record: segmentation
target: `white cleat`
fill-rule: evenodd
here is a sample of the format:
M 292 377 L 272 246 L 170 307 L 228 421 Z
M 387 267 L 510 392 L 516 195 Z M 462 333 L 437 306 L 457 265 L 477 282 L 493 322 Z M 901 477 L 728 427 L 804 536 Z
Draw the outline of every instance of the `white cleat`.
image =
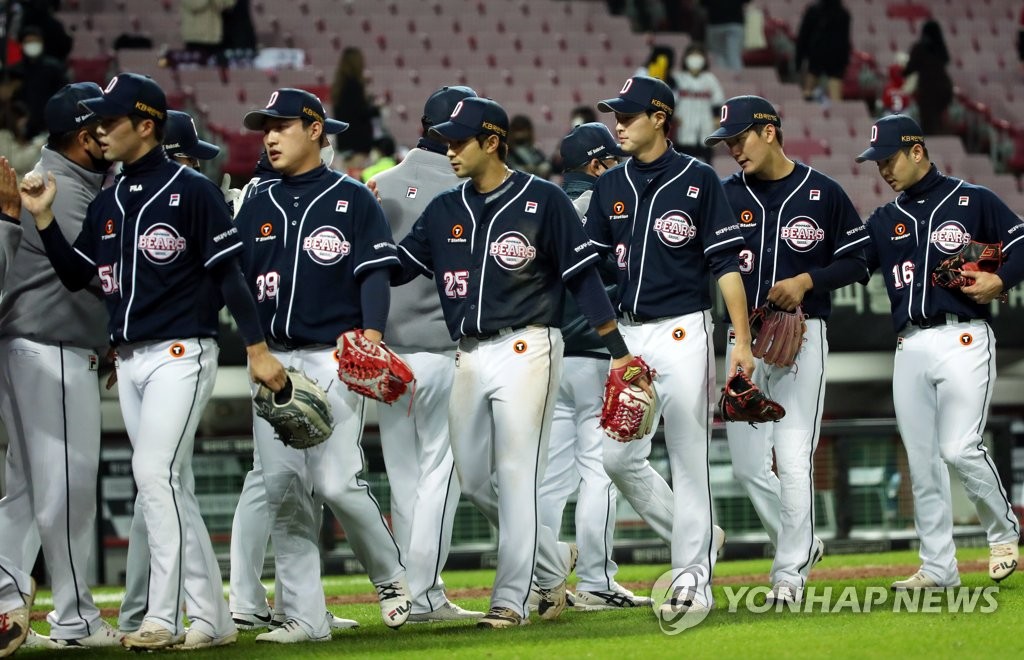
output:
M 30 629 L 21 648 L 28 649 L 61 650 L 63 647 L 46 635 L 41 635 Z
M 34 579 L 31 579 L 31 594 L 22 594 L 23 604 L 8 611 L 0 613 L 0 657 L 6 657 L 12 654 L 19 648 L 23 646 L 31 630 L 30 623 L 30 615 L 32 606 L 34 602 L 36 585 Z
M 403 578 L 389 583 L 374 584 L 378 594 L 382 617 L 387 627 L 397 628 L 406 622 L 411 611 L 411 602 L 408 592 L 408 588 Z
M 723 549 L 726 542 L 726 534 L 723 528 L 717 525 L 713 525 L 713 529 L 712 538 L 713 546 L 716 552 L 716 558 L 720 558 Z
M 823 541 L 818 537 L 814 535 L 814 545 L 810 565 L 812 568 L 821 561 L 824 555 L 824 550 L 825 550 Z
M 269 628 L 271 627 L 273 616 L 270 610 L 268 609 L 263 612 L 258 614 L 240 613 L 233 612 L 231 615 L 236 628 L 241 631 L 246 631 Z
M 408 623 L 420 623 L 471 620 L 478 620 L 485 616 L 485 612 L 466 610 L 447 600 L 445 603 L 433 611 L 424 613 L 413 613 L 409 615 Z
M 100 620 L 100 624 L 96 631 L 85 637 L 76 639 L 69 640 L 51 639 L 52 642 L 61 648 L 92 648 L 115 647 L 121 646 L 125 635 L 105 621 Z
M 238 631 L 232 631 L 227 634 L 218 637 L 214 637 L 195 629 L 188 630 L 182 643 L 171 647 L 175 650 L 193 650 L 231 645 L 237 642 L 238 636 Z
M 176 635 L 162 626 L 154 622 L 145 620 L 139 630 L 125 635 L 122 640 L 122 645 L 126 648 L 132 650 L 150 650 L 166 648 L 180 644 L 184 641 L 185 635 Z
M 960 586 L 959 578 L 955 584 L 944 585 L 940 584 L 933 578 L 919 569 L 916 573 L 906 579 L 893 582 L 890 587 L 894 591 L 909 591 L 923 589 L 942 589 Z
M 766 596 L 766 604 L 785 603 L 802 603 L 803 589 L 783 579 L 775 584 Z
M 1010 575 L 1016 570 L 1019 560 L 1019 548 L 1017 542 L 1008 542 L 1010 543 L 994 544 L 990 547 L 989 573 L 990 578 L 998 582 L 1004 579 Z
M 635 608 L 636 607 L 650 607 L 653 603 L 652 599 L 648 597 L 637 596 L 627 589 L 616 583 L 613 583 L 613 589 L 592 591 L 578 590 L 575 593 L 573 608 L 580 611 L 596 611 Z
M 542 619 L 551 620 L 557 619 L 567 606 L 566 585 L 565 580 L 551 589 L 538 588 L 540 599 L 537 606 L 537 611 Z
M 486 615 L 479 620 L 476 625 L 478 628 L 491 629 L 501 629 L 529 625 L 530 622 L 528 617 L 523 617 L 513 610 L 509 608 L 495 607 L 491 607 Z
M 325 642 L 330 641 L 331 637 L 330 633 L 320 637 L 312 637 L 293 619 L 289 619 L 281 626 L 271 631 L 256 636 L 255 641 L 260 642 L 284 644 L 291 644 L 313 642 Z
M 326 614 L 328 623 L 331 630 L 340 630 L 358 628 L 359 624 L 357 621 L 338 617 L 328 610 Z

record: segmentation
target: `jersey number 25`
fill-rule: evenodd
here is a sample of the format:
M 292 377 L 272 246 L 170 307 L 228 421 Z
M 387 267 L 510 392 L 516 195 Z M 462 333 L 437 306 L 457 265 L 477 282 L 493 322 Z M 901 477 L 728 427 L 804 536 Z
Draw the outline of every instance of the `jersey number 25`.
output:
M 444 289 L 446 297 L 453 298 L 462 298 L 466 296 L 468 292 L 468 284 L 469 270 L 457 270 L 455 271 L 445 271 L 443 275 Z

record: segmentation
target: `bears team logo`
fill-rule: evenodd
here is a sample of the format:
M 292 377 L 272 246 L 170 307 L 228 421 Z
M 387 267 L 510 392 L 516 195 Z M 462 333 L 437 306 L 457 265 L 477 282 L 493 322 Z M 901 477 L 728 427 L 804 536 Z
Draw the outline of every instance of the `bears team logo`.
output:
M 683 246 L 690 242 L 696 234 L 696 226 L 688 214 L 680 210 L 674 210 L 668 212 L 654 221 L 653 230 L 667 247 L 675 248 Z
M 489 253 L 501 267 L 507 270 L 518 270 L 524 267 L 537 256 L 536 248 L 532 246 L 524 235 L 518 232 L 507 232 L 490 244 Z
M 814 220 L 806 216 L 796 216 L 780 229 L 780 237 L 794 250 L 798 252 L 807 252 L 814 248 L 818 242 L 824 240 L 825 235 L 824 230 L 820 228 Z
M 159 265 L 164 265 L 173 262 L 180 254 L 186 250 L 187 244 L 186 239 L 180 236 L 175 228 L 165 223 L 157 223 L 148 228 L 145 232 L 138 237 L 137 247 L 150 262 Z
M 958 252 L 971 241 L 971 234 L 967 232 L 964 226 L 960 223 L 956 221 L 946 221 L 930 234 L 930 242 L 935 245 L 938 250 L 947 254 L 954 254 Z
M 351 252 L 351 244 L 345 238 L 338 229 L 328 226 L 323 226 L 316 229 L 303 239 L 302 247 L 313 261 L 321 265 L 332 265 L 338 262 Z

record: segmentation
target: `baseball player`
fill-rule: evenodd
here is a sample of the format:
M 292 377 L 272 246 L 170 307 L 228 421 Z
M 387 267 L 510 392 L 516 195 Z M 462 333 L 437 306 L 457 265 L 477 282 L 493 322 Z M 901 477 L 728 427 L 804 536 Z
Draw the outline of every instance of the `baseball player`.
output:
M 28 574 L 19 569 L 17 563 L 0 554 L 0 657 L 6 657 L 14 653 L 24 642 L 30 630 L 29 618 L 35 595 L 35 582 Z M 0 290 L 4 289 L 8 272 L 22 239 L 23 230 L 20 224 L 20 200 L 17 190 L 16 173 L 5 157 L 0 157 Z
M 751 500 L 776 550 L 770 577 L 772 588 L 767 601 L 800 602 L 810 568 L 822 558 L 823 544 L 814 533 L 813 498 L 813 454 L 818 442 L 825 390 L 825 367 L 828 351 L 826 328 L 831 306 L 830 291 L 868 277 L 862 248 L 868 240 L 863 224 L 847 195 L 832 179 L 802 163 L 792 161 L 785 155 L 780 117 L 770 102 L 758 96 L 737 96 L 722 105 L 720 127 L 703 140 L 709 148 L 723 141 L 741 170 L 722 181 L 734 218 L 739 224 L 745 243 L 739 264 L 748 302 L 755 307 L 770 303 L 792 312 L 800 304 L 805 315 L 806 334 L 794 365 L 781 368 L 758 360 L 754 383 L 786 409 L 785 418 L 773 424 L 728 423 L 726 427 L 734 474 Z M 730 328 L 729 355 L 735 328 Z M 779 475 L 772 470 L 773 458 Z
M 124 646 L 134 649 L 153 649 L 179 645 L 193 649 L 231 643 L 238 637 L 223 598 L 220 574 L 189 478 L 189 464 L 200 414 L 212 391 L 217 368 L 216 315 L 222 299 L 227 302 L 248 348 L 252 376 L 277 391 L 287 382 L 283 367 L 270 355 L 236 260 L 242 246 L 218 188 L 193 170 L 168 160 L 160 144 L 166 117 L 166 97 L 158 85 L 144 76 L 125 72 L 113 78 L 100 97 L 79 104 L 101 118 L 97 134 L 106 160 L 124 162 L 123 175 L 91 203 L 73 248 L 53 221 L 54 178 L 29 175 L 22 184 L 22 205 L 33 214 L 47 253 L 62 282 L 72 290 L 83 287 L 98 274 L 107 301 L 109 339 L 117 348 L 117 373 L 122 414 L 134 450 L 132 468 L 145 521 L 151 557 L 148 611 L 140 629 L 123 637 Z M 203 557 L 202 589 L 184 591 L 185 555 Z M 183 632 L 182 605 L 187 596 L 191 624 L 187 636 Z
M 575 519 L 575 537 L 579 550 L 577 591 L 571 598 L 575 610 L 598 610 L 649 605 L 651 599 L 638 597 L 614 581 L 617 567 L 611 556 L 616 515 L 617 492 L 603 467 L 602 450 L 604 432 L 596 421 L 601 415 L 602 390 L 610 355 L 571 299 L 567 299 L 561 329 L 564 345 L 563 372 L 554 409 L 546 469 L 539 493 L 539 514 L 541 523 L 556 531 L 561 527 L 563 511 L 570 495 L 578 490 Z M 576 126 L 561 142 L 560 155 L 566 169 L 563 186 L 581 218 L 586 211 L 594 182 L 624 156 L 607 127 L 597 122 Z M 613 264 L 606 260 L 599 265 L 603 280 L 613 282 L 616 274 Z M 539 599 L 539 590 L 531 590 L 531 602 Z M 614 296 L 614 286 L 606 286 L 610 296 Z
M 737 260 L 744 241 L 713 170 L 700 161 L 672 150 L 666 137 L 674 109 L 674 93 L 663 81 L 641 75 L 627 79 L 617 97 L 597 104 L 601 112 L 615 112 L 617 136 L 629 160 L 597 179 L 585 218 L 586 229 L 600 251 L 614 255 L 618 271 L 620 321 L 627 339 L 657 373 L 658 415 L 665 416 L 664 433 L 673 481 L 672 489 L 647 461 L 653 436 L 623 444 L 604 439 L 604 466 L 622 495 L 661 537 L 671 539 L 672 569 L 680 575 L 686 572 L 693 574 L 691 589 L 678 589 L 660 608 L 673 616 L 682 609 L 712 607 L 711 578 L 719 540 L 714 536 L 708 474 L 708 449 L 711 415 L 716 394 L 709 275 L 716 276 L 730 315 L 737 325 L 735 346 L 728 359 L 728 377 L 738 368 L 753 373 L 746 300 Z
M 554 530 L 538 522 L 537 491 L 543 474 L 554 403 L 562 369 L 561 313 L 565 287 L 572 291 L 582 311 L 609 347 L 614 367 L 633 359 L 622 339 L 595 266 L 597 258 L 566 195 L 553 184 L 505 167 L 509 122 L 505 110 L 492 100 L 470 97 L 458 102 L 447 121 L 433 127 L 429 134 L 448 143 L 447 155 L 456 175 L 468 181 L 435 197 L 399 246 L 405 272 L 395 282 L 411 281 L 417 273 L 434 278 L 450 336 L 459 342 L 449 409 L 449 429 L 452 450 L 463 493 L 498 529 L 497 570 L 489 611 L 477 624 L 485 628 L 508 628 L 530 622 L 525 613 L 534 567 L 541 594 L 538 610 L 543 619 L 554 619 L 566 608 L 565 579 L 575 564 L 576 548 L 558 543 Z
M 1012 574 L 1018 565 L 1020 528 L 994 464 L 984 446 L 982 437 L 995 378 L 995 338 L 987 321 L 992 300 L 1024 280 L 1024 258 L 1021 250 L 1024 222 L 988 189 L 940 173 L 930 161 L 920 125 L 906 115 L 891 115 L 872 125 L 870 146 L 856 159 L 876 161 L 880 175 L 899 196 L 873 212 L 868 221 L 867 263 L 871 270 L 881 270 L 892 305 L 893 326 L 898 334 L 894 366 L 893 393 L 897 422 L 908 459 L 914 499 L 915 526 L 920 539 L 921 567 L 913 576 L 892 583 L 893 590 L 952 587 L 960 584 L 952 532 L 952 510 L 947 465 L 958 475 L 976 509 L 990 546 L 989 576 L 998 582 Z M 932 285 L 931 275 L 936 265 L 972 240 L 1001 244 L 1007 261 L 994 273 L 964 271 L 962 275 L 973 283 L 958 290 Z
M 395 290 L 385 337 L 390 347 L 403 356 L 417 376 L 415 396 L 410 392 L 390 406 L 379 402 L 377 408 L 383 455 L 392 491 L 391 522 L 407 569 L 412 607 L 409 622 L 441 621 L 482 618 L 483 612 L 465 610 L 447 599 L 440 572 L 447 560 L 460 489 L 450 446 L 448 428 L 448 406 L 454 371 L 455 344 L 449 336 L 433 284 L 419 279 Z M 443 87 L 427 98 L 422 118 L 423 136 L 400 164 L 375 176 L 372 182 L 395 236 L 405 236 L 430 201 L 438 194 L 460 183 L 445 157 L 446 145 L 429 136 L 429 128 L 446 121 L 459 100 L 477 95 L 470 87 Z
M 284 643 L 329 640 L 330 634 L 319 571 L 318 516 L 310 492 L 315 492 L 329 505 L 345 529 L 354 553 L 366 568 L 377 592 L 385 625 L 396 628 L 407 620 L 411 605 L 398 547 L 367 484 L 360 477 L 365 465 L 361 445 L 365 399 L 338 384 L 335 346 L 337 334 L 359 326 L 373 342 L 381 340 L 390 301 L 389 268 L 400 265 L 389 227 L 372 193 L 362 184 L 321 164 L 320 152 L 327 135 L 342 132 L 348 125 L 326 117 L 320 100 L 306 91 L 287 88 L 274 91 L 266 107 L 246 114 L 244 124 L 249 130 L 261 130 L 268 160 L 283 178 L 244 203 L 236 220 L 244 244 L 243 267 L 273 352 L 287 365 L 302 370 L 327 388 L 337 426 L 327 442 L 304 451 L 288 447 L 277 439 L 271 426 L 261 418 L 254 419 L 254 437 L 261 465 L 279 577 L 287 620 L 282 627 L 257 636 L 257 641 Z
M 0 503 L 0 528 L 24 532 L 0 535 L 0 553 L 30 572 L 42 545 L 53 588 L 53 610 L 48 615 L 52 645 L 41 635 L 32 640 L 36 646 L 119 646 L 121 635 L 101 619 L 86 580 L 90 558 L 95 542 L 96 490 L 101 434 L 97 352 L 106 350 L 105 313 L 98 285 L 74 293 L 65 288 L 48 260 L 40 238 L 26 212 L 22 247 L 13 260 L 5 294 L 0 302 L 0 411 L 11 440 L 7 455 L 8 493 Z M 61 88 L 46 104 L 44 114 L 49 137 L 34 172 L 52 172 L 61 191 L 53 204 L 63 230 L 78 235 L 89 204 L 100 190 L 108 166 L 96 138 L 97 118 L 78 109 L 78 101 L 100 97 L 103 91 L 94 83 L 78 83 Z M 40 406 L 41 401 L 59 402 L 56 415 L 53 406 Z

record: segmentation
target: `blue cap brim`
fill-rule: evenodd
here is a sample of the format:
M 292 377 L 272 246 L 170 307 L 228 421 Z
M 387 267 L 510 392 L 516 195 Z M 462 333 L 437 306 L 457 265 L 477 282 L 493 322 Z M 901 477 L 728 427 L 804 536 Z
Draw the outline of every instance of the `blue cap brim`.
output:
M 199 139 L 198 142 L 191 148 L 183 152 L 188 156 L 200 160 L 209 160 L 215 158 L 221 151 L 219 146 Z
M 860 163 L 867 160 L 876 161 L 884 160 L 890 157 L 900 150 L 900 146 L 878 146 L 869 148 L 856 157 L 856 162 Z
M 271 110 L 262 110 L 252 111 L 246 114 L 243 119 L 243 123 L 244 127 L 250 130 L 263 130 L 265 122 L 268 118 L 293 119 L 301 118 L 297 116 L 285 116 Z M 326 119 L 323 124 L 324 130 L 327 134 L 337 134 L 343 132 L 349 128 L 349 124 L 335 119 Z
M 747 124 L 733 124 L 722 126 L 713 133 L 704 139 L 705 146 L 711 147 L 717 144 L 721 141 L 737 136 L 749 129 L 755 124 L 749 123 Z
M 429 136 L 434 136 L 442 140 L 454 140 L 459 141 L 471 138 L 482 132 L 477 130 L 472 127 L 454 122 L 448 121 L 432 127 L 429 131 Z
M 113 117 L 126 116 L 132 114 L 132 108 L 116 103 L 104 97 L 96 98 L 79 101 L 79 106 L 91 112 L 98 117 Z
M 615 112 L 628 115 L 644 113 L 649 109 L 646 106 L 623 98 L 617 98 L 600 101 L 597 105 L 599 111 L 607 113 Z

